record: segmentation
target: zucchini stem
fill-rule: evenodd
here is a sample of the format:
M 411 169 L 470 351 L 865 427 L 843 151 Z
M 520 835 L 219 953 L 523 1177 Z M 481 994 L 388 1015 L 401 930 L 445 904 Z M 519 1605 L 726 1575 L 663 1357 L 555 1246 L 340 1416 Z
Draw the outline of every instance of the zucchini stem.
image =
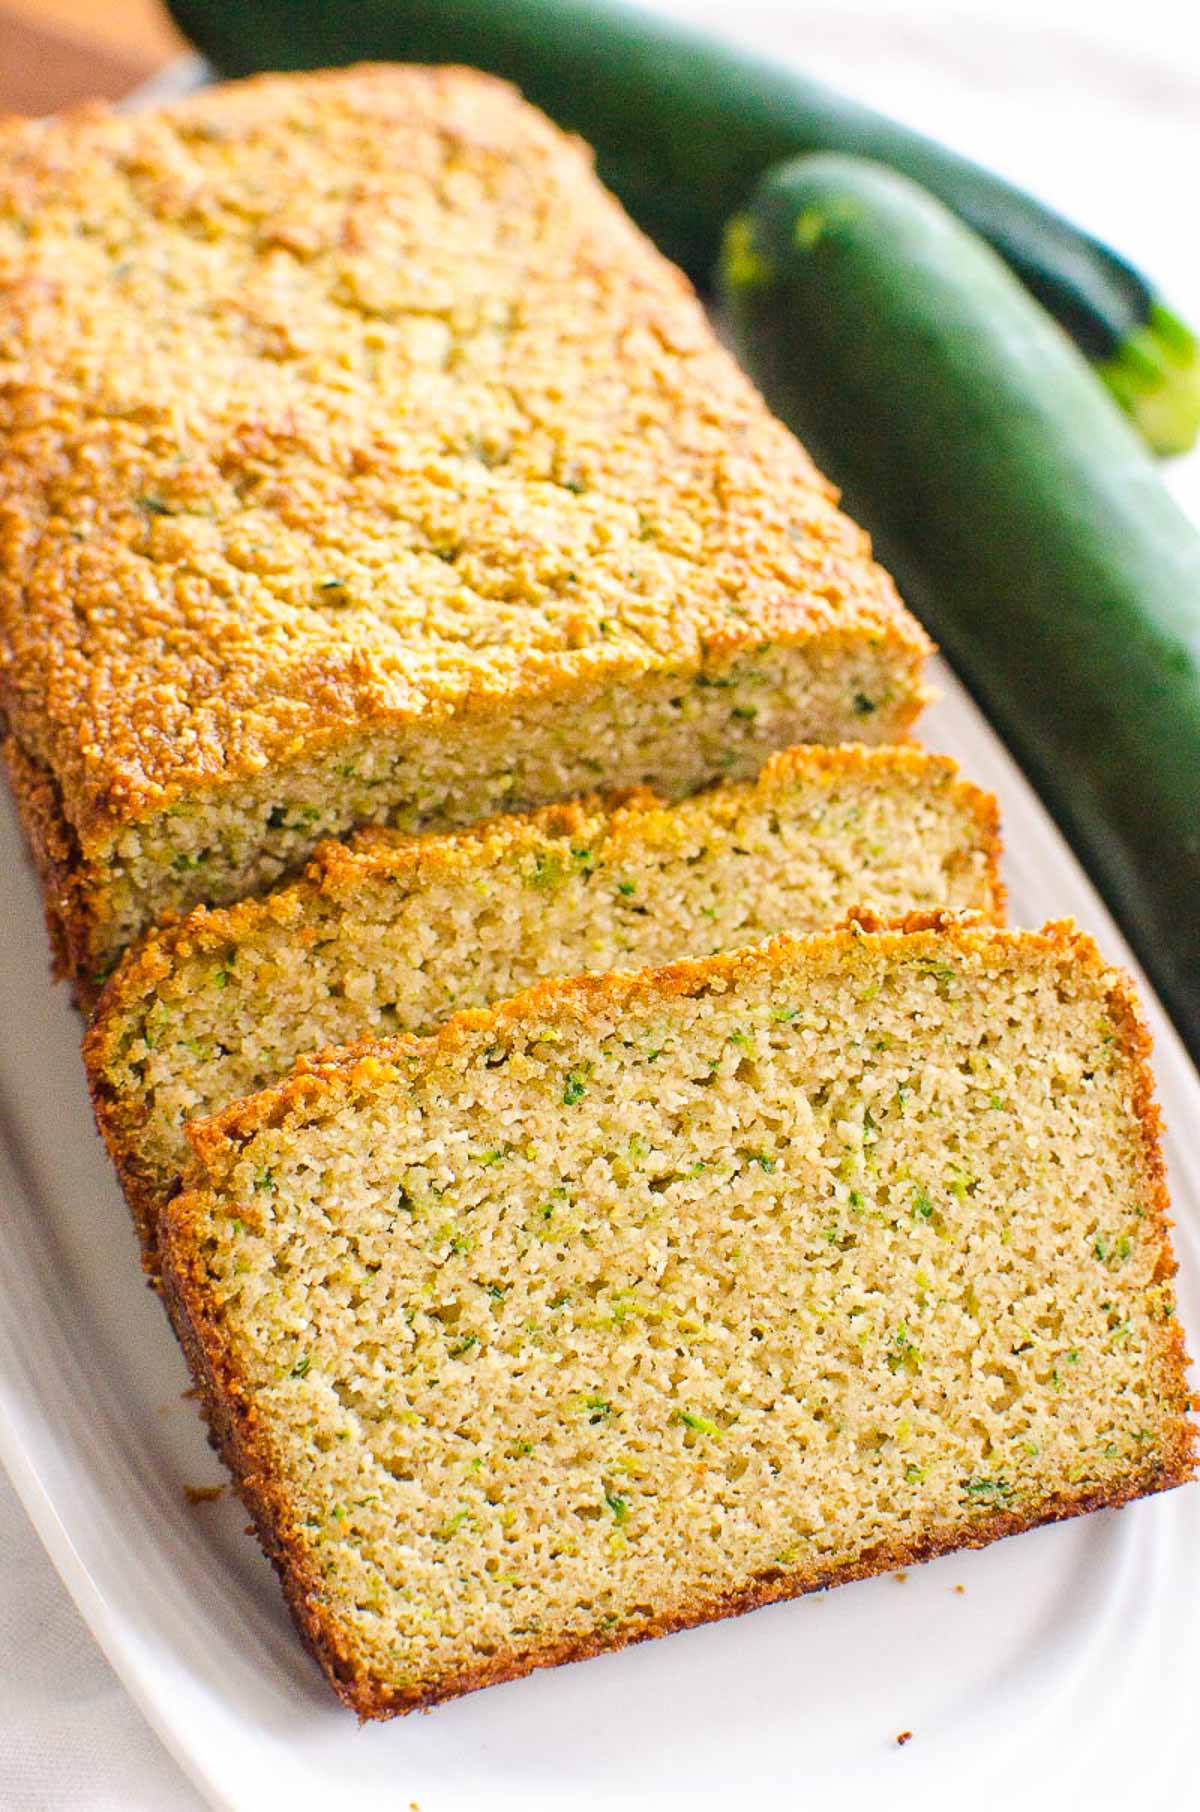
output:
M 1113 357 L 1097 364 L 1098 373 L 1154 452 L 1164 457 L 1189 451 L 1200 434 L 1200 346 L 1190 328 L 1162 303 L 1152 303 L 1148 320 L 1129 334 Z

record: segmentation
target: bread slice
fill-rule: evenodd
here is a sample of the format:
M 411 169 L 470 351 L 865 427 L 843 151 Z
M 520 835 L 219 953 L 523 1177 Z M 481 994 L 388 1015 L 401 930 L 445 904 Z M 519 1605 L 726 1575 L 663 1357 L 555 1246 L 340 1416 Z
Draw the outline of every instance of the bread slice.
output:
M 960 778 L 952 761 L 915 750 L 806 747 L 775 756 L 755 783 L 730 783 L 670 807 L 643 793 L 621 803 L 590 800 L 490 822 L 475 832 L 417 839 L 368 832 L 353 847 L 325 846 L 304 879 L 266 897 L 214 912 L 198 911 L 127 956 L 99 1001 L 83 1050 L 98 1120 L 138 1226 L 148 1270 L 155 1272 L 155 1216 L 188 1153 L 183 1121 L 212 1113 L 286 1075 L 297 1057 L 319 1045 L 430 1029 L 459 1007 L 485 1005 L 549 976 L 658 963 L 833 924 L 857 904 L 895 913 L 922 906 L 980 909 L 1000 920 L 996 804 Z
M 458 1015 L 431 1039 L 399 1039 L 331 1058 L 193 1130 L 197 1184 L 164 1214 L 165 1294 L 212 1422 L 303 1632 L 341 1698 L 366 1717 L 389 1715 L 491 1682 L 1179 1484 L 1194 1466 L 1147 1042 L 1129 982 L 1069 925 L 1015 934 L 931 916 L 900 930 L 850 928 L 650 972 L 544 983 L 508 1004 Z
M 797 741 L 898 741 L 920 708 L 926 641 L 826 482 L 716 341 L 692 292 L 594 179 L 588 153 L 501 83 L 467 70 L 378 66 L 217 86 L 157 111 L 0 125 L 0 277 L 15 365 L 0 398 L 0 705 L 12 732 L 7 760 L 43 877 L 56 948 L 84 995 L 134 936 L 169 912 L 241 898 L 298 869 L 319 840 L 368 822 L 440 828 L 605 787 L 649 784 L 670 795 L 756 772 L 769 752 Z

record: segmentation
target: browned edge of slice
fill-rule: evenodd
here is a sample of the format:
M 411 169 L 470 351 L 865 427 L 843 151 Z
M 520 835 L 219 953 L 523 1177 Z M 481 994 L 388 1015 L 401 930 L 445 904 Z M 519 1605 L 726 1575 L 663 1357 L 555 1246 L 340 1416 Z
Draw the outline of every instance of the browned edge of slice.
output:
M 48 769 L 29 755 L 10 732 L 0 744 L 0 751 L 21 826 L 41 888 L 44 914 L 51 948 L 51 967 L 54 978 L 74 977 L 77 1003 L 85 1010 L 95 991 L 87 981 L 91 971 L 90 942 L 87 929 L 90 919 L 78 846 L 61 808 L 57 790 Z
M 782 1570 L 739 1591 L 698 1599 L 678 1614 L 653 1616 L 619 1631 L 553 1641 L 528 1656 L 501 1655 L 423 1692 L 404 1692 L 361 1672 L 297 1540 L 287 1495 L 276 1474 L 269 1438 L 239 1374 L 219 1317 L 209 1311 L 203 1258 L 190 1224 L 207 1172 L 219 1173 L 224 1156 L 260 1128 L 300 1119 L 333 1088 L 344 1095 L 400 1072 L 398 1065 L 417 1056 L 432 1065 L 481 1029 L 500 1034 L 579 1015 L 599 999 L 622 1006 L 649 997 L 687 996 L 725 987 L 745 965 L 765 965 L 776 974 L 799 949 L 852 958 L 857 941 L 869 937 L 886 947 L 919 937 L 932 949 L 972 950 L 991 938 L 1056 951 L 1107 980 L 1106 1001 L 1131 1075 L 1133 1111 L 1138 1119 L 1152 1192 L 1147 1214 L 1161 1247 L 1154 1282 L 1167 1282 L 1176 1273 L 1158 1111 L 1147 1059 L 1151 1043 L 1130 977 L 1106 964 L 1092 939 L 1068 921 L 1048 923 L 1039 934 L 984 929 L 981 919 L 934 911 L 887 923 L 863 912 L 837 930 L 798 940 L 782 937 L 756 948 L 642 972 L 547 981 L 494 1008 L 462 1011 L 428 1039 L 403 1038 L 328 1054 L 311 1068 L 189 1130 L 197 1158 L 186 1190 L 165 1207 L 161 1222 L 164 1298 L 196 1383 L 214 1442 L 231 1472 L 302 1635 L 340 1700 L 363 1720 L 386 1718 L 534 1671 L 936 1557 L 1181 1485 L 1195 1475 L 1197 1430 L 1187 1413 L 1196 1406 L 1186 1383 L 1187 1356 L 1182 1328 L 1172 1317 L 1159 1357 L 1160 1375 L 1170 1388 L 1178 1418 L 1177 1439 L 1161 1459 L 1111 1491 L 1060 1492 L 1028 1515 L 1006 1510 L 969 1534 L 933 1531 L 917 1543 L 880 1546 L 837 1568 Z

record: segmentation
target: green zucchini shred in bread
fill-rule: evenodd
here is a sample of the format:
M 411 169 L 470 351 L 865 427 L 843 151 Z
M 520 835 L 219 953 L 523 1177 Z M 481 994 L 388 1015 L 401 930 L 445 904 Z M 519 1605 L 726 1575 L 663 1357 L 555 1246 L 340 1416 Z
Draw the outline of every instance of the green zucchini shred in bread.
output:
M 58 957 L 86 999 L 128 943 L 167 913 L 236 900 L 298 870 L 320 840 L 369 822 L 438 829 L 603 788 L 647 784 L 677 796 L 722 777 L 746 778 L 790 742 L 901 741 L 921 706 L 927 641 L 821 476 L 716 340 L 696 297 L 595 180 L 588 153 L 502 84 L 466 70 L 378 66 L 217 86 L 157 111 L 0 123 L 0 293 L 8 326 L 8 377 L 0 392 L 0 711 L 8 724 L 7 767 L 38 862 Z
M 755 782 L 727 784 L 670 807 L 642 794 L 616 805 L 594 799 L 500 820 L 451 836 L 400 839 L 389 833 L 367 834 L 352 847 L 327 845 L 303 880 L 266 897 L 190 918 L 155 935 L 127 958 L 99 1001 L 84 1051 L 98 1119 L 130 1203 L 152 1273 L 156 1211 L 188 1153 L 182 1125 L 283 1077 L 298 1057 L 320 1045 L 430 1029 L 460 1007 L 486 1005 L 548 976 L 658 963 L 835 923 L 856 905 L 895 914 L 919 907 L 975 908 L 1000 916 L 995 802 L 959 778 L 953 762 L 915 749 L 793 749 L 774 758 Z
M 284 1083 L 194 1128 L 193 1186 L 163 1213 L 164 1292 L 221 1444 L 308 1642 L 343 1700 L 365 1717 L 385 1716 L 528 1671 L 1179 1484 L 1193 1472 L 1193 1440 L 1146 1040 L 1130 984 L 1070 925 L 1014 934 L 933 915 L 887 930 L 874 922 L 645 973 L 548 982 L 492 1010 L 460 1013 L 432 1038 L 395 1040 L 315 1060 Z

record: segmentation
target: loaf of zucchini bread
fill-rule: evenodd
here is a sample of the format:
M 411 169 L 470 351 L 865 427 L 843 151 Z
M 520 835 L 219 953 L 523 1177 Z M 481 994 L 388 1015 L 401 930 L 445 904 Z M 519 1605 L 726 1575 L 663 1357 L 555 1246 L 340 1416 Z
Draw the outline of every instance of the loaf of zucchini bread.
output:
M 1130 986 L 1070 925 L 1014 934 L 933 916 L 891 930 L 872 923 L 648 972 L 543 983 L 507 1004 L 457 1015 L 438 1032 L 333 1055 L 192 1130 L 197 1166 L 163 1218 L 165 1292 L 210 1418 L 306 1638 L 340 1696 L 364 1716 L 384 1716 L 521 1673 L 1170 1487 L 1192 1474 L 1193 1440 L 1145 1037 Z
M 364 832 L 353 846 L 324 845 L 303 880 L 230 908 L 196 911 L 181 923 L 152 935 L 123 961 L 100 998 L 83 1047 L 97 1118 L 133 1212 L 148 1270 L 154 1274 L 156 1214 L 188 1151 L 183 1125 L 283 1077 L 298 1057 L 320 1045 L 430 1029 L 459 1007 L 485 1005 L 549 976 L 658 963 L 833 924 L 858 904 L 893 913 L 924 906 L 977 909 L 1000 918 L 996 810 L 992 798 L 960 779 L 952 761 L 916 750 L 804 747 L 774 756 L 755 782 L 730 782 L 671 806 L 639 793 L 619 804 L 592 799 L 492 821 L 472 831 L 412 838 L 385 831 Z
M 594 179 L 588 154 L 502 84 L 469 71 L 379 66 L 218 86 L 151 113 L 7 122 L 0 129 L 0 276 L 5 322 L 0 412 L 0 691 L 9 771 L 39 865 L 57 954 L 86 996 L 133 937 L 168 913 L 245 897 L 298 868 L 320 839 L 366 823 L 445 827 L 603 787 L 645 784 L 678 796 L 722 776 L 747 777 L 790 742 L 901 739 L 920 706 L 926 642 L 826 483 L 713 337 L 695 296 Z

